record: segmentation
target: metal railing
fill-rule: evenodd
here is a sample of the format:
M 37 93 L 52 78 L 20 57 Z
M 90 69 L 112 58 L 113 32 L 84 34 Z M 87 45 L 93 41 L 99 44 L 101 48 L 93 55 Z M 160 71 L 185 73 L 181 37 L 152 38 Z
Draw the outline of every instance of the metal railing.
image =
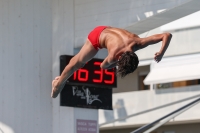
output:
M 157 120 L 140 128 L 130 133 L 149 133 L 154 130 L 161 126 L 170 120 L 182 113 L 186 111 L 187 110 L 200 102 L 200 98 L 197 99 L 182 107 L 168 114 L 161 118 L 160 118 Z M 145 131 L 147 132 L 144 132 Z
M 99 124 L 99 127 L 101 127 L 108 124 L 111 124 L 118 121 L 124 120 L 137 116 L 142 115 L 147 113 L 152 112 L 159 109 L 170 106 L 180 103 L 190 100 L 197 98 L 199 98 L 200 97 L 199 93 L 198 95 L 193 96 L 183 99 L 181 99 L 177 101 L 166 104 L 153 108 L 139 112 L 138 112 L 134 114 L 129 115 L 125 117 L 117 118 L 119 119 L 114 119 L 114 120 Z

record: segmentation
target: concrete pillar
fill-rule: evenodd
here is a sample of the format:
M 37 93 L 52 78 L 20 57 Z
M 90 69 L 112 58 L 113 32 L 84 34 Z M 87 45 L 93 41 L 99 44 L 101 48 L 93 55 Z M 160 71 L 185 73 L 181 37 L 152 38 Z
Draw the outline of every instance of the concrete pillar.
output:
M 52 79 L 53 79 L 60 74 L 60 63 L 59 59 L 60 55 L 73 55 L 74 53 L 74 4 L 74 0 L 53 0 L 52 9 L 52 15 L 53 22 L 52 26 L 53 30 L 52 39 L 53 44 L 52 45 L 52 71 L 53 69 Z M 52 99 L 53 121 L 52 119 L 53 133 L 99 133 L 98 122 L 98 110 L 92 109 L 76 108 L 70 107 L 60 106 L 60 97 L 59 95 L 56 99 Z M 96 132 L 91 128 L 90 128 L 91 132 L 84 132 L 84 130 L 86 126 L 83 125 L 86 123 L 91 125 L 90 127 L 96 127 Z M 79 129 L 83 128 L 83 131 L 79 130 L 81 132 L 77 132 L 77 124 L 79 124 Z M 82 126 L 80 125 L 83 124 Z

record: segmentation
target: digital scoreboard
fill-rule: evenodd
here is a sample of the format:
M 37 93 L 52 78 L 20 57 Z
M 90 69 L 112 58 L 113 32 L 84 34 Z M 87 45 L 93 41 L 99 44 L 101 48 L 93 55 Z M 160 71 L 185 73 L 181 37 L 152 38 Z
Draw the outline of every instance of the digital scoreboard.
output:
M 100 87 L 112 88 L 117 87 L 116 74 L 115 75 L 116 68 L 110 69 L 104 69 L 100 68 L 100 64 L 101 64 L 103 60 L 101 59 L 95 59 L 95 58 L 86 63 L 84 67 L 78 70 L 68 79 L 66 84 L 77 85 L 84 85 Z M 62 55 L 61 57 L 60 55 L 60 68 L 61 72 L 63 71 L 65 67 L 69 62 L 70 60 L 73 56 L 66 55 Z

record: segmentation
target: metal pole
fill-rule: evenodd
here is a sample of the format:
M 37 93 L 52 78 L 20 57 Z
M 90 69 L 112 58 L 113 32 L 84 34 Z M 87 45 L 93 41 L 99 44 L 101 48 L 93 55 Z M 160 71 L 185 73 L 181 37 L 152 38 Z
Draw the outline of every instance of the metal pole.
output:
M 186 108 L 191 105 L 195 104 L 195 103 L 200 101 L 200 98 L 196 99 L 198 100 L 195 100 L 192 102 L 176 110 L 172 112 L 157 120 L 153 122 L 138 129 L 130 133 L 140 133 L 150 128 L 162 120 L 180 111 Z

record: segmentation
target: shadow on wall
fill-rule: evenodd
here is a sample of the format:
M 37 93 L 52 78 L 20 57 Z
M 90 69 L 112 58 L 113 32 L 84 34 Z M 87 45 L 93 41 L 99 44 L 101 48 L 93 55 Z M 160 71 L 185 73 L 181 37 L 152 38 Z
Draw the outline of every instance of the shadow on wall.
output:
M 147 19 L 147 18 L 157 14 L 161 12 L 166 10 L 167 9 L 172 8 L 172 5 L 177 2 L 173 2 L 170 4 L 159 4 L 159 6 L 154 6 L 153 9 L 151 4 L 151 6 L 147 4 L 148 5 L 142 4 L 141 5 L 141 6 L 136 7 L 135 4 L 135 2 L 131 2 L 128 13 L 126 14 L 120 14 L 120 18 L 119 15 L 115 18 L 119 18 L 117 20 L 115 19 L 111 19 L 111 21 L 110 25 L 112 26 L 121 27 L 119 28 L 124 28 L 133 24 L 133 23 L 137 23 L 139 21 Z M 177 5 L 179 4 L 176 4 L 173 6 Z M 112 15 L 111 18 L 113 17 Z
M 115 103 L 114 107 L 116 108 L 116 113 L 117 111 L 118 118 L 123 118 L 127 117 L 127 112 L 124 105 L 124 100 L 122 99 L 117 99 L 119 100 Z M 104 113 L 104 117 L 105 115 L 106 122 L 113 121 L 115 119 L 114 115 L 114 111 L 109 111 L 105 110 Z M 122 119 L 120 120 L 118 121 L 120 122 L 126 122 L 126 119 Z
M 123 118 L 127 117 L 127 113 L 124 105 L 124 100 L 122 99 L 118 99 L 116 103 L 117 109 L 118 118 Z M 122 120 L 118 121 L 120 122 L 126 122 L 126 119 Z
M 106 120 L 106 122 L 113 121 L 114 120 L 114 116 L 113 111 L 108 110 L 104 110 L 104 116 Z
M 0 122 L 0 133 L 14 133 L 13 129 L 7 125 L 3 124 L 5 123 Z
M 3 130 L 2 131 L 0 127 L 0 133 L 4 133 Z

